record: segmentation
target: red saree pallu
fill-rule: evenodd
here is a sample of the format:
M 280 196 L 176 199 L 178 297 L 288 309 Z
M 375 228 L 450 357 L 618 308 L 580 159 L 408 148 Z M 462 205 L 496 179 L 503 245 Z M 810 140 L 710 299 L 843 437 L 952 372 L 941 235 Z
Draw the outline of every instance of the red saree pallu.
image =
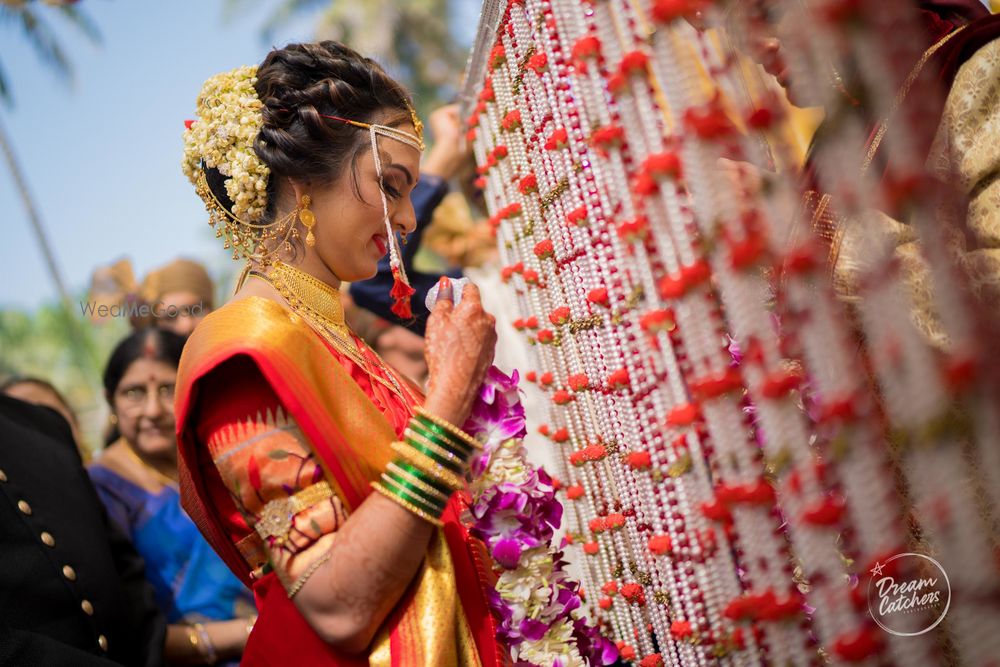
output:
M 298 426 L 322 468 L 322 475 L 349 514 L 371 493 L 370 482 L 377 480 L 394 455 L 389 445 L 400 437 L 414 405 L 376 395 L 378 383 L 357 382 L 358 366 L 324 340 L 306 322 L 273 301 L 252 297 L 230 303 L 206 317 L 187 342 L 178 372 L 176 405 L 180 482 L 184 508 L 219 555 L 242 581 L 255 591 L 260 615 L 246 646 L 242 664 L 254 667 L 291 664 L 396 667 L 460 665 L 495 667 L 510 663 L 497 643 L 495 623 L 488 609 L 486 594 L 492 576 L 481 543 L 470 536 L 458 519 L 461 506 L 460 493 L 452 498 L 442 518 L 444 526 L 434 532 L 422 564 L 406 592 L 383 623 L 366 654 L 351 656 L 325 643 L 302 616 L 274 571 L 262 573 L 262 557 L 251 558 L 245 545 L 257 538 L 255 531 L 240 518 L 217 471 L 206 460 L 206 444 L 198 437 L 198 425 L 212 419 L 212 405 L 226 404 L 225 387 L 240 387 L 241 378 L 226 375 L 236 359 L 251 363 L 273 396 L 261 395 L 258 411 L 276 396 L 282 410 Z M 209 383 L 214 391 L 210 401 L 200 393 Z

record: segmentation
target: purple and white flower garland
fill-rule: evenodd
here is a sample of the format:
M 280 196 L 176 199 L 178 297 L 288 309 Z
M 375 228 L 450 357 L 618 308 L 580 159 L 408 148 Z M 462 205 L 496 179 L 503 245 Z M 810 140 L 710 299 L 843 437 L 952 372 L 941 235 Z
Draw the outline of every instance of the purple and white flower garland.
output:
M 484 444 L 483 452 L 472 463 L 472 533 L 486 543 L 494 562 L 501 570 L 494 590 L 489 592 L 490 607 L 499 618 L 498 637 L 511 651 L 517 665 L 545 667 L 567 667 L 613 664 L 619 655 L 616 649 L 581 613 L 580 584 L 567 574 L 562 552 L 553 545 L 553 537 L 561 522 L 563 509 L 556 497 L 553 481 L 543 469 L 536 468 L 527 461 L 522 441 L 526 433 L 524 408 L 520 401 L 517 370 L 510 376 L 491 366 L 464 429 Z

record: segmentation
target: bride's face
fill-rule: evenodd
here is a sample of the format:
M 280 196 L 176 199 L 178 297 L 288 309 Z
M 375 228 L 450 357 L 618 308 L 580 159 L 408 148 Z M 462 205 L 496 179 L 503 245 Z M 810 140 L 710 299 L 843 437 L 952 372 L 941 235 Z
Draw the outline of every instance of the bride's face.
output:
M 309 189 L 316 221 L 314 229 L 315 245 L 313 249 L 326 266 L 341 280 L 351 282 L 375 276 L 378 260 L 387 254 L 389 241 L 384 221 L 380 188 L 384 191 L 390 220 L 395 231 L 412 232 L 416 225 L 415 213 L 409 196 L 418 179 L 420 152 L 415 148 L 385 136 L 377 135 L 382 165 L 382 178 L 380 183 L 374 158 L 367 139 L 354 164 L 346 164 L 341 176 L 326 187 Z M 415 135 L 414 127 L 408 122 L 394 126 L 400 130 Z

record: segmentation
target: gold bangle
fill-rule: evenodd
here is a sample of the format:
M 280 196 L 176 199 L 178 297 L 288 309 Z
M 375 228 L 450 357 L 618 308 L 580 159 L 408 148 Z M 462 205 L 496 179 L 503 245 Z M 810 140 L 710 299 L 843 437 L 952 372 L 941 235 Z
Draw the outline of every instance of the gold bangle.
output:
M 392 442 L 391 448 L 404 460 L 439 480 L 446 486 L 455 490 L 463 488 L 464 484 L 458 476 L 426 455 L 420 452 L 403 442 Z
M 288 590 L 288 595 L 289 599 L 293 598 L 301 589 L 308 579 L 325 563 L 332 557 L 332 548 L 307 567 L 305 572 L 297 578 Z
M 408 427 L 404 432 L 404 438 L 411 439 L 435 454 L 451 462 L 464 469 L 466 461 L 454 452 L 449 451 L 442 447 L 430 441 L 430 440 Z
M 482 449 L 482 444 L 460 429 L 452 424 L 430 413 L 421 406 L 416 406 L 415 413 L 429 420 L 464 442 L 474 449 L 478 450 Z
M 450 496 L 442 492 L 416 477 L 393 462 L 389 462 L 386 471 L 390 471 L 400 476 L 408 482 L 412 484 L 417 488 L 434 498 L 438 499 L 445 503 L 449 502 Z
M 372 482 L 371 487 L 380 494 L 404 508 L 420 518 L 425 520 L 438 527 L 443 526 L 443 522 L 404 499 L 397 496 L 376 482 Z
M 216 664 L 218 660 L 218 655 L 210 636 L 202 623 L 193 623 L 194 629 L 197 633 L 200 640 L 200 645 L 196 645 L 199 649 L 199 653 L 205 657 L 207 664 L 212 665 Z

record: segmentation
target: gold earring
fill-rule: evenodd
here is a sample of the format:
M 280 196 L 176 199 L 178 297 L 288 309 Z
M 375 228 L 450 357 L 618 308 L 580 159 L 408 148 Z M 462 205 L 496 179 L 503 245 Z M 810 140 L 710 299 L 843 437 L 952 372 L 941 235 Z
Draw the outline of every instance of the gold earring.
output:
M 116 426 L 118 423 L 118 419 L 116 415 L 115 414 L 111 414 L 110 416 L 109 414 L 109 422 L 112 426 Z
M 306 244 L 311 247 L 315 245 L 315 238 L 313 232 L 313 228 L 315 225 L 315 217 L 313 213 L 309 208 L 311 203 L 311 199 L 309 195 L 303 195 L 300 204 L 298 215 L 300 220 L 307 230 L 306 240 Z
M 403 246 L 407 246 L 408 237 L 407 239 L 408 234 L 405 232 L 400 232 L 401 240 Z

